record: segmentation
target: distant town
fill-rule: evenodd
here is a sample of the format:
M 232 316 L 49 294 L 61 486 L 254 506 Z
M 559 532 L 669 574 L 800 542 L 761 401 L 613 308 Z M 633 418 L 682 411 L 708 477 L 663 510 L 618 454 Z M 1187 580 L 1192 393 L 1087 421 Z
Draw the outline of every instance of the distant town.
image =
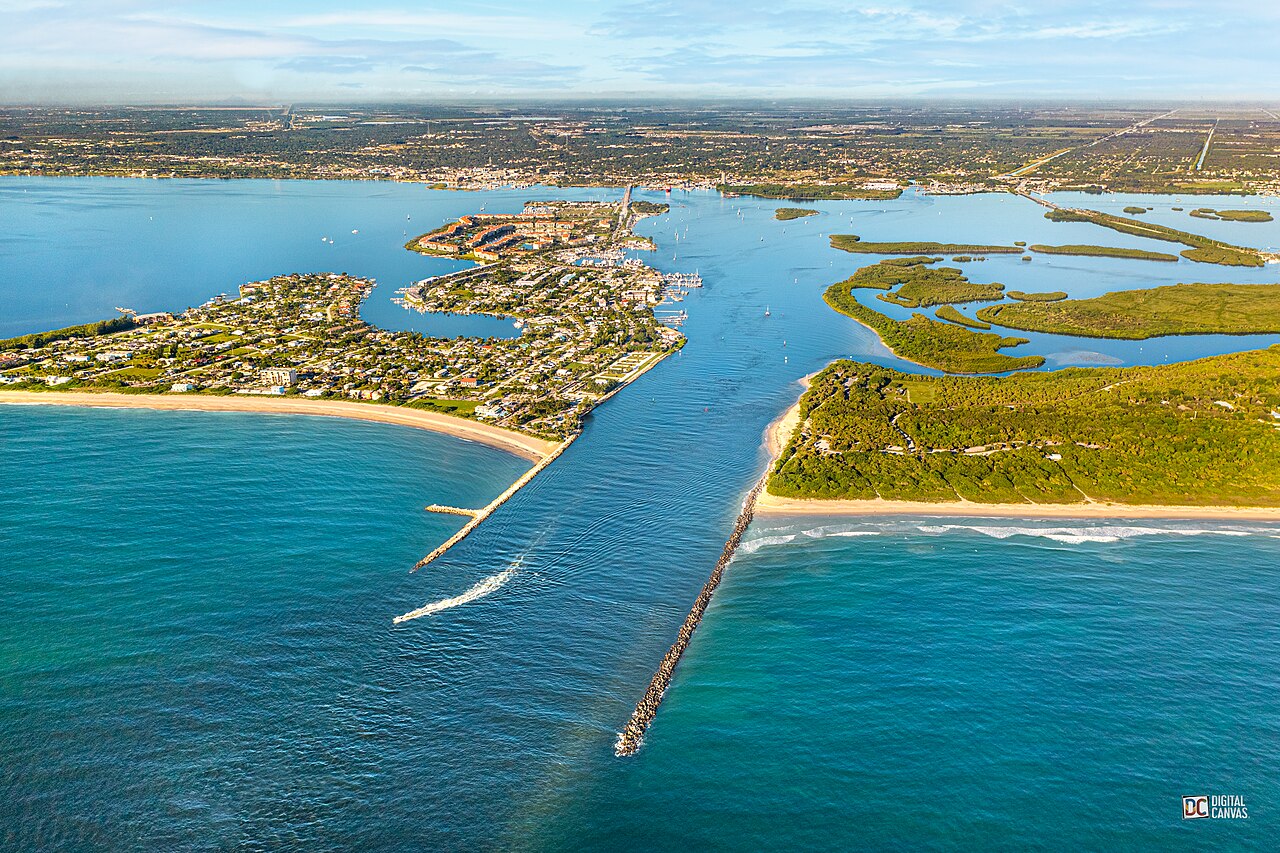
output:
M 373 106 L 343 108 L 282 105 L 220 107 L 80 109 L 0 108 L 0 174 L 156 177 L 361 179 L 422 182 L 439 188 L 470 189 L 533 185 L 624 186 L 723 190 L 781 198 L 883 198 L 913 184 L 930 193 L 1069 190 L 1186 194 L 1278 194 L 1280 187 L 1274 153 L 1280 142 L 1280 116 L 1262 107 L 1178 108 L 1132 105 L 899 104 L 841 105 L 787 102 L 717 106 L 609 104 Z

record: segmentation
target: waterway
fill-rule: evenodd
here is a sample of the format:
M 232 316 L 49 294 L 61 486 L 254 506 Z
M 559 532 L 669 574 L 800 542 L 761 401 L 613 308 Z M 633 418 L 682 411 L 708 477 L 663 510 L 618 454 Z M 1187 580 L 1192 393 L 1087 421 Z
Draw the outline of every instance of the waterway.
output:
M 491 449 L 397 427 L 271 416 L 55 409 L 0 409 L 0 801 L 0 836 L 6 848 L 482 849 L 827 847 L 840 848 L 1057 847 L 1263 848 L 1280 800 L 1274 749 L 1280 530 L 1150 522 L 757 522 L 728 571 L 638 756 L 616 760 L 612 745 L 704 581 L 765 458 L 760 433 L 799 393 L 795 380 L 841 355 L 899 365 L 868 331 L 822 305 L 821 290 L 869 260 L 829 249 L 827 234 L 855 232 L 867 239 L 1131 244 L 1123 234 L 1045 222 L 1035 204 L 1003 195 L 815 204 L 824 215 L 776 223 L 770 202 L 676 193 L 671 213 L 640 226 L 661 248 L 639 255 L 665 271 L 699 271 L 706 285 L 685 298 L 689 344 L 592 415 L 582 439 L 460 546 L 417 575 L 407 569 L 462 521 L 421 511 L 428 503 L 481 506 L 528 465 Z M 0 247 L 0 322 L 8 335 L 109 316 L 113 305 L 172 311 L 269 274 L 326 269 L 379 279 L 365 317 L 386 326 L 415 317 L 389 303 L 395 289 L 457 265 L 404 252 L 406 238 L 470 210 L 516 210 L 527 197 L 606 197 L 605 191 L 528 190 L 453 194 L 396 184 L 4 179 L 0 187 L 7 228 Z M 1025 290 L 1084 290 L 1125 262 L 1071 258 L 1081 270 L 1035 262 L 974 264 L 971 276 Z M 1213 277 L 1220 268 L 1182 263 L 1132 266 L 1132 287 L 1192 280 L 1276 281 L 1275 268 Z M 1182 793 L 1241 794 L 1252 820 L 1181 822 Z M 1280 242 L 1271 224 L 1210 223 L 1246 245 Z M 1219 350 L 1221 342 L 1184 338 L 1176 358 Z M 397 627 L 392 616 L 437 601 L 448 605 Z M 1241 207 L 1262 202 L 1208 199 L 1188 206 Z

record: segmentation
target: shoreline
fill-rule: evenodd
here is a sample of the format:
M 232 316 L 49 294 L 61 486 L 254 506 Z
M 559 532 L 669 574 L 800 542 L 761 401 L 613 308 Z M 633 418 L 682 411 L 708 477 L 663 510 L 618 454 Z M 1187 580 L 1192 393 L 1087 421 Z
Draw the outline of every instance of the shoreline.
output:
M 1098 503 L 1063 504 L 987 504 L 957 501 L 933 503 L 876 499 L 856 500 L 805 499 L 785 498 L 762 492 L 757 501 L 756 515 L 777 517 L 796 516 L 846 516 L 861 517 L 898 515 L 978 518 L 1142 519 L 1169 519 L 1235 521 L 1280 521 L 1280 507 L 1246 507 L 1153 505 Z
M 829 516 L 862 517 L 904 515 L 919 516 L 980 518 L 1139 519 L 1170 519 L 1236 521 L 1280 521 L 1280 507 L 1247 507 L 1123 504 L 1099 502 L 1084 502 L 1076 504 L 988 504 L 965 501 L 936 502 L 904 501 L 880 499 L 813 499 L 780 497 L 767 492 L 767 480 L 755 500 L 755 511 L 758 516 Z M 799 423 L 800 402 L 798 398 L 793 405 L 765 429 L 764 442 L 770 456 L 766 477 L 768 477 Z M 807 391 L 812 375 L 799 380 Z
M 521 457 L 535 463 L 540 463 L 556 452 L 560 444 L 498 427 L 444 414 L 394 405 L 242 395 L 230 396 L 204 396 L 188 394 L 123 394 L 107 392 L 43 391 L 0 391 L 0 405 L 63 405 L 96 408 L 145 409 L 167 411 L 233 412 L 334 417 L 415 428 L 477 442 Z

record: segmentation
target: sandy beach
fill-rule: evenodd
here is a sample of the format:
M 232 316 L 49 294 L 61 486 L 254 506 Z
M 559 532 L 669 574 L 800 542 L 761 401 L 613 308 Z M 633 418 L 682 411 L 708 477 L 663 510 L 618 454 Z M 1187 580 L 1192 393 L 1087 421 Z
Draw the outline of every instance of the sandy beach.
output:
M 875 516 L 902 515 L 948 517 L 1100 519 L 1113 518 L 1152 519 L 1193 519 L 1231 521 L 1280 521 L 1280 507 L 1221 507 L 1134 505 L 1095 502 L 1075 504 L 985 504 L 969 502 L 943 502 L 937 503 L 883 500 L 810 500 L 778 497 L 765 492 L 758 496 L 756 514 L 775 516 Z
M 340 401 L 240 395 L 230 396 L 204 396 L 193 394 L 154 394 L 140 395 L 103 392 L 58 392 L 0 391 L 0 404 L 52 405 L 216 412 L 240 412 L 337 417 L 417 428 L 470 440 L 538 462 L 555 452 L 559 444 L 497 427 L 443 414 L 398 406 Z
M 1230 507 L 1121 504 L 1100 502 L 1084 502 L 1077 504 L 987 504 L 964 501 L 944 502 L 923 502 L 883 500 L 832 500 L 783 498 L 763 490 L 756 500 L 756 513 L 761 515 L 784 516 L 871 516 L 910 515 L 948 517 L 1099 519 L 1106 518 L 1157 519 L 1191 519 L 1280 522 L 1280 507 Z M 799 423 L 799 400 L 767 428 L 764 441 L 771 457 L 771 467 Z M 806 377 L 800 381 L 807 388 L 811 377 Z

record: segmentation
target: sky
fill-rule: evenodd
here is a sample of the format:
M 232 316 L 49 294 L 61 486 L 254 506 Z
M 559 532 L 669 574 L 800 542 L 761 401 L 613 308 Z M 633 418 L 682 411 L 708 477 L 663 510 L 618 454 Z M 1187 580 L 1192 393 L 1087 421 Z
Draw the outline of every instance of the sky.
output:
M 1272 0 L 1146 0 L 991 2 L 984 0 L 869 0 L 862 2 L 792 0 L 526 0 L 522 2 L 451 2 L 243 0 L 0 0 L 0 104 L 232 103 L 353 102 L 615 97 L 1080 99 L 1245 100 L 1280 102 L 1280 4 Z

